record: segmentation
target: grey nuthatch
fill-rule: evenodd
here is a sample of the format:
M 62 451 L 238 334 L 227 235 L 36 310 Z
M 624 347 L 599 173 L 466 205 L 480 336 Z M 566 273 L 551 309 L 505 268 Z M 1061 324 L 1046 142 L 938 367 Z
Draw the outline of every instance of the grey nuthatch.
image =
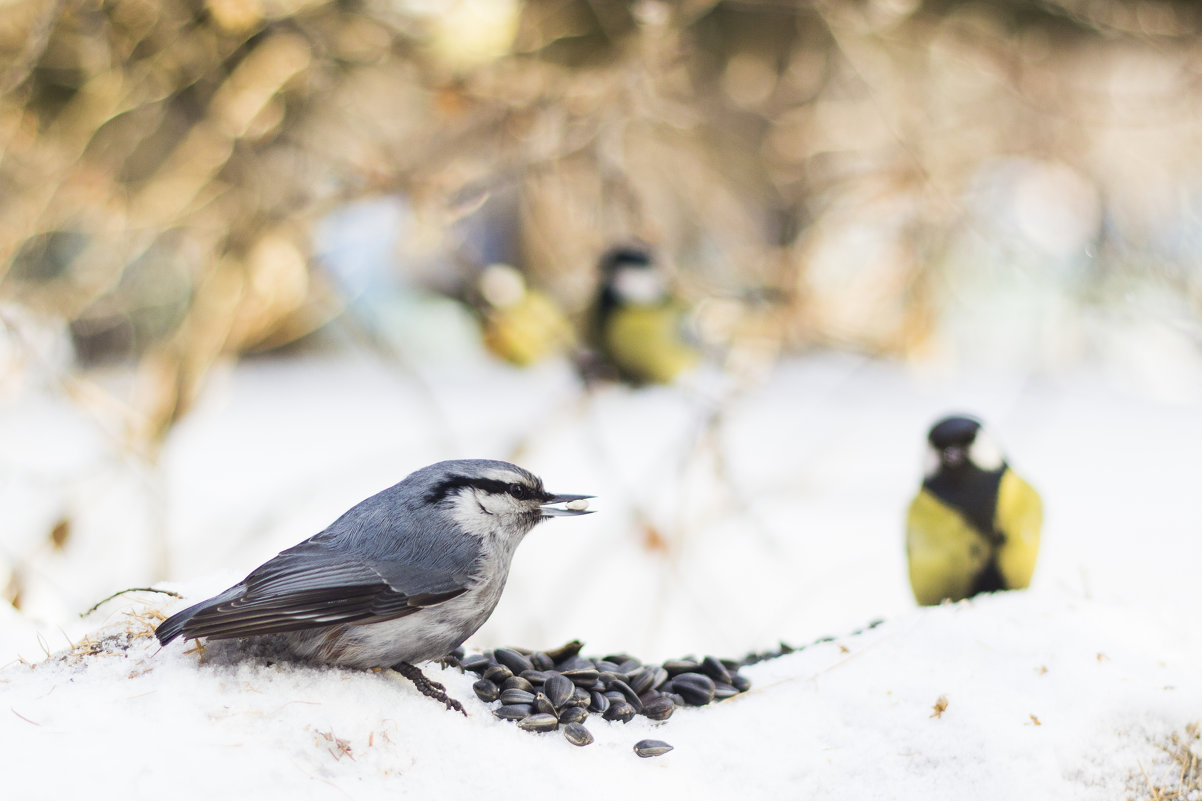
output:
M 177 637 L 225 639 L 274 635 L 295 656 L 312 662 L 361 668 L 392 667 L 411 679 L 423 693 L 463 711 L 439 684 L 428 680 L 412 663 L 445 657 L 481 627 L 498 604 L 517 545 L 538 522 L 552 516 L 587 514 L 587 496 L 549 494 L 538 477 L 513 464 L 492 460 L 443 461 L 415 471 L 399 483 L 357 504 L 323 531 L 272 558 L 228 590 L 171 616 L 156 629 L 156 636 L 164 646 Z

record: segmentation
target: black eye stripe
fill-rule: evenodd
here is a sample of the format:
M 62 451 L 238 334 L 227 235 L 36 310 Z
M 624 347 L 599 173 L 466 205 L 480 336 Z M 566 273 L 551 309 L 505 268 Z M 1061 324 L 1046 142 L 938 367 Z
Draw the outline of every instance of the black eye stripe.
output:
M 428 491 L 423 500 L 429 504 L 437 503 L 462 488 L 469 486 L 494 494 L 508 494 L 520 500 L 524 500 L 536 497 L 551 497 L 539 487 L 533 487 L 515 482 L 508 482 L 500 480 L 483 478 L 474 478 L 463 476 L 452 476 L 440 482 Z

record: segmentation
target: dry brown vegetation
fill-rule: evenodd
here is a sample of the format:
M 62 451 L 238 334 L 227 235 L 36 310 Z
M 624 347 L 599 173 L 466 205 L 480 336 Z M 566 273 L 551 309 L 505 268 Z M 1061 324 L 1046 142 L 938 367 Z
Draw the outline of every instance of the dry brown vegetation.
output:
M 1139 778 L 1131 780 L 1133 785 L 1139 788 L 1136 794 L 1129 797 L 1141 801 L 1195 801 L 1202 798 L 1202 737 L 1198 724 L 1190 724 L 1181 734 L 1173 733 L 1168 742 L 1159 744 L 1164 756 L 1150 766 L 1139 766 Z
M 439 15 L 405 2 L 294 0 L 8 0 L 0 11 L 0 297 L 68 322 L 81 361 L 136 360 L 143 379 L 131 391 L 131 438 L 150 450 L 191 402 L 214 360 L 294 342 L 334 319 L 344 300 L 313 259 L 314 223 L 349 200 L 384 195 L 404 196 L 416 218 L 396 257 L 399 271 L 434 264 L 422 279 L 450 291 L 482 258 L 461 223 L 488 225 L 511 237 L 507 254 L 576 314 L 586 305 L 596 256 L 609 242 L 639 237 L 658 247 L 692 298 L 722 298 L 724 327 L 793 347 L 829 342 L 874 353 L 914 354 L 928 347 L 954 274 L 976 258 L 963 239 L 1007 240 L 1012 231 L 966 199 L 998 158 L 1018 158 L 1031 167 L 1019 190 L 1051 201 L 1035 204 L 1090 262 L 1055 263 L 1079 303 L 1130 290 L 1132 275 L 1170 288 L 1194 314 L 1202 291 L 1190 244 L 1200 126 L 1196 5 L 1164 2 L 852 2 L 533 0 L 447 3 Z

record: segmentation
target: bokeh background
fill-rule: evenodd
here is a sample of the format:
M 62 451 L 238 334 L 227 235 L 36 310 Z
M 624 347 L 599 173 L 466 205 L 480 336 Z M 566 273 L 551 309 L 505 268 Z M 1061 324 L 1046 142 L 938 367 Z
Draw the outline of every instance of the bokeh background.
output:
M 0 582 L 7 619 L 61 626 L 111 591 L 170 580 L 213 591 L 422 463 L 459 455 L 513 458 L 539 470 L 554 490 L 598 493 L 603 513 L 532 535 L 529 572 L 515 576 L 510 592 L 556 614 L 491 636 L 537 647 L 580 634 L 589 609 L 599 619 L 593 637 L 615 648 L 750 648 L 860 622 L 906 605 L 900 516 L 918 478 L 922 434 L 933 415 L 960 405 L 1001 423 L 1016 461 L 1089 510 L 1103 493 L 1143 526 L 1137 487 L 1193 497 L 1184 455 L 1198 440 L 1202 327 L 1202 10 L 1188 2 L 1039 1 L 499 0 L 1 0 L 0 38 Z M 606 248 L 635 240 L 652 248 L 692 316 L 706 355 L 700 374 L 669 388 L 584 387 L 573 341 L 527 368 L 504 365 L 481 347 L 478 277 L 490 263 L 513 264 L 583 332 Z M 1049 542 L 1047 576 L 1091 593 L 1123 557 L 1088 572 Z M 1170 451 L 1177 461 L 1123 493 L 1099 492 L 1092 470 L 1143 469 Z M 719 614 L 733 599 L 768 613 L 734 624 Z M 1072 522 L 1082 538 L 1114 508 Z

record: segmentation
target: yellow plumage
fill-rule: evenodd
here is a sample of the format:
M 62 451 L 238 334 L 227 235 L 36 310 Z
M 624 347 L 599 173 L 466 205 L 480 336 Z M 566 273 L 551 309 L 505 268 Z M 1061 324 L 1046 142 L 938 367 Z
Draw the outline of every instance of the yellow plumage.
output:
M 632 306 L 614 310 L 606 319 L 602 333 L 602 343 L 606 356 L 621 372 L 634 381 L 649 383 L 670 383 L 680 374 L 696 366 L 700 356 L 698 348 L 684 337 L 685 311 L 672 303 L 653 306 Z
M 527 290 L 521 299 L 506 307 L 492 309 L 486 316 L 484 330 L 484 343 L 492 353 L 518 366 L 528 366 L 572 346 L 574 337 L 571 325 L 559 308 L 547 295 L 533 290 Z
M 923 487 L 908 509 L 906 545 L 911 585 L 918 604 L 934 605 L 945 599 L 960 600 L 969 596 L 978 577 L 987 566 L 995 547 L 990 538 L 969 523 L 961 513 Z M 995 527 L 1002 539 L 997 545 L 996 561 L 1004 589 L 1020 589 L 1029 587 L 1038 553 L 1042 520 L 1042 502 L 1037 492 L 1013 470 L 1006 468 L 999 483 Z
M 1032 578 L 1039 549 L 1043 515 L 1042 502 L 1038 492 L 1012 470 L 1007 469 L 999 487 L 997 527 L 1006 537 L 998 552 L 998 564 L 1007 589 L 1019 589 L 1028 587 Z

